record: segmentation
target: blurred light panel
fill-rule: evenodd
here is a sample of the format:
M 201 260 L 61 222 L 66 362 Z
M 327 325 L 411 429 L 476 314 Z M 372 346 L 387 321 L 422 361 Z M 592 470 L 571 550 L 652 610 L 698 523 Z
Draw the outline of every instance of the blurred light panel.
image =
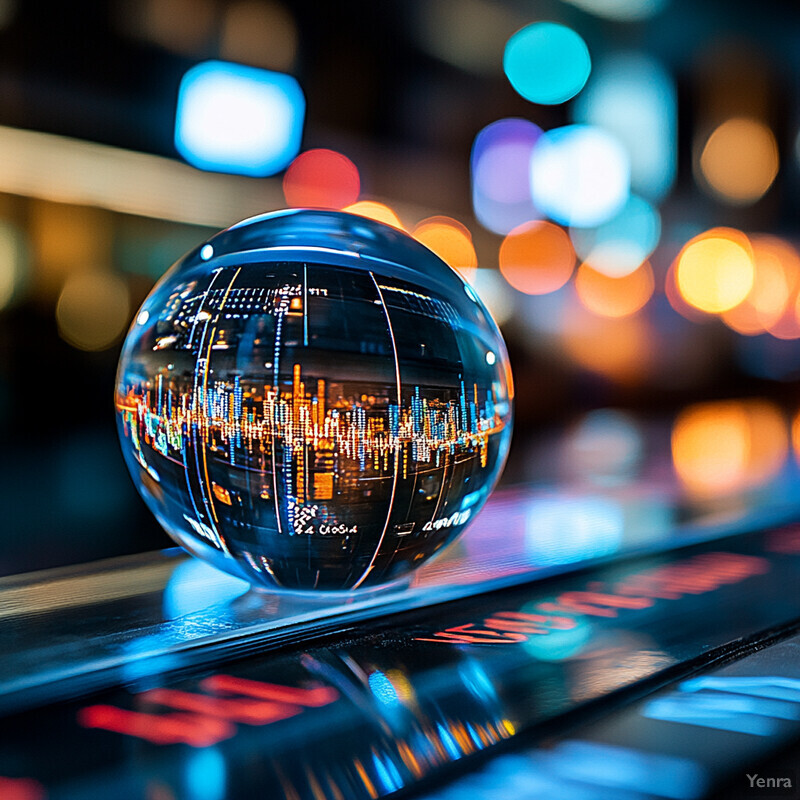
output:
M 627 154 L 621 145 L 613 136 L 598 128 L 586 125 L 572 125 L 544 132 L 533 151 L 530 166 L 532 196 L 534 204 L 556 222 L 577 227 L 597 226 L 609 220 L 620 211 L 628 199 L 630 187 L 630 162 Z
M 633 22 L 650 18 L 663 10 L 668 5 L 668 0 L 564 0 L 572 5 L 600 17 L 622 22 Z
M 578 257 L 595 269 L 611 277 L 622 277 L 632 272 L 650 256 L 659 242 L 661 231 L 660 214 L 647 201 L 631 195 L 618 214 L 604 224 L 594 228 L 572 228 L 570 235 Z
M 107 209 L 133 215 L 218 228 L 228 226 L 231 220 L 246 218 L 284 204 L 278 183 L 240 176 L 205 173 L 172 158 L 160 157 L 54 135 L 0 126 L 0 191 L 84 208 Z M 70 243 L 62 239 L 60 246 Z
M 575 264 L 575 254 L 567 233 L 561 228 L 551 223 L 534 221 L 520 226 L 511 231 L 502 242 L 499 253 L 499 264 L 502 275 L 511 286 L 523 293 L 534 295 L 546 294 L 555 291 L 567 283 L 572 274 Z
M 752 236 L 751 241 L 755 271 L 753 286 L 743 302 L 721 315 L 723 321 L 735 331 L 744 335 L 756 335 L 770 330 L 778 338 L 795 338 L 800 336 L 800 328 L 795 311 L 797 292 L 800 281 L 800 254 L 787 242 L 775 236 Z
M 755 271 L 752 248 L 747 238 L 741 232 L 727 228 L 716 228 L 691 239 L 677 256 L 675 278 L 678 289 L 682 297 L 689 305 L 708 313 L 719 313 L 729 310 L 743 301 L 750 291 L 754 283 Z
M 17 294 L 25 281 L 28 267 L 27 249 L 21 231 L 8 222 L 0 221 L 0 309 L 9 305 Z
M 357 168 L 351 160 L 342 154 L 328 149 L 313 149 L 299 154 L 290 165 L 283 178 L 283 189 L 287 204 L 293 207 L 340 209 L 357 201 L 360 191 L 360 176 Z
M 465 226 L 454 219 L 443 216 L 435 216 L 422 221 L 415 227 L 412 235 L 449 265 L 458 271 L 466 279 L 472 281 L 477 267 L 477 257 L 470 232 Z
M 365 217 L 391 226 L 401 230 L 405 230 L 404 226 L 395 212 L 388 206 L 382 203 L 375 201 L 364 200 L 354 203 L 343 208 L 343 211 Z
M 290 75 L 219 61 L 207 61 L 188 70 L 181 82 L 176 113 L 175 144 L 180 154 L 192 165 L 201 169 L 257 176 L 272 175 L 288 165 L 300 149 L 306 101 L 298 82 Z
M 506 44 L 503 61 L 504 71 L 513 88 L 524 98 L 535 103 L 551 105 L 562 103 L 577 95 L 585 84 L 591 71 L 591 61 L 588 49 L 584 41 L 575 31 L 561 24 L 550 22 L 536 22 L 525 27 L 515 33 Z
M 241 0 L 229 5 L 224 12 L 220 41 L 220 54 L 224 60 L 244 63 L 259 67 L 285 72 L 292 69 L 296 58 L 298 42 L 298 33 L 294 18 L 282 3 L 271 0 Z
M 513 294 L 508 284 L 502 277 L 498 269 L 478 268 L 471 279 L 471 283 L 475 291 L 490 313 L 497 324 L 502 326 L 514 315 L 514 299 Z
M 677 100 L 675 84 L 671 76 L 659 62 L 645 55 L 633 53 L 615 56 L 598 64 L 586 88 L 575 101 L 573 117 L 576 122 L 598 126 L 614 135 L 626 150 L 630 160 L 630 180 L 632 190 L 656 202 L 665 196 L 674 182 L 677 169 Z
M 575 286 L 577 296 L 586 308 L 596 314 L 607 317 L 624 317 L 635 313 L 645 306 L 652 296 L 654 289 L 654 277 L 649 263 L 645 261 L 634 271 L 621 277 L 610 277 L 585 264 L 581 265 L 576 275 Z
M 531 199 L 530 168 L 531 155 L 542 131 L 538 126 L 526 120 L 510 118 L 496 121 L 479 132 L 474 141 L 471 156 L 472 201 L 476 217 L 483 226 L 496 233 L 506 234 L 519 225 L 540 217 Z
M 748 205 L 760 199 L 768 190 L 777 176 L 779 164 L 778 148 L 773 132 L 763 123 L 755 119 L 735 118 L 726 121 L 714 130 L 703 147 L 699 160 L 699 176 L 701 185 L 705 185 L 720 199 L 732 205 Z
M 758 400 L 703 403 L 689 407 L 677 417 L 672 432 L 672 453 L 675 470 L 682 482 L 691 493 L 700 496 L 722 496 L 763 484 L 779 472 L 787 458 L 789 439 L 788 426 L 780 410 L 770 402 Z
M 79 349 L 91 351 L 103 350 L 114 344 L 123 333 L 128 323 L 131 310 L 128 286 L 124 279 L 112 274 L 98 273 L 84 273 L 71 276 L 64 285 L 57 302 L 56 319 L 61 337 L 70 344 Z

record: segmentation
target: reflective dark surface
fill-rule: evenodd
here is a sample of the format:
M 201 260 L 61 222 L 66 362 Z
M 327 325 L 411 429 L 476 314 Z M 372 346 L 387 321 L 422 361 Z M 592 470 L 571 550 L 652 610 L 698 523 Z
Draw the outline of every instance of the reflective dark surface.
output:
M 797 737 L 796 680 L 787 644 L 759 671 L 746 659 L 732 671 L 713 672 L 718 662 L 740 658 L 791 633 L 800 612 L 800 598 L 785 588 L 796 583 L 800 566 L 800 529 L 792 525 L 724 537 L 663 553 L 621 561 L 508 589 L 391 615 L 352 626 L 344 609 L 334 629 L 319 624 L 238 639 L 238 649 L 207 641 L 204 664 L 169 645 L 167 624 L 159 635 L 129 632 L 127 671 L 106 679 L 107 690 L 92 690 L 91 677 L 103 676 L 104 664 L 87 658 L 73 667 L 88 682 L 72 685 L 72 698 L 48 704 L 45 687 L 27 697 L 27 712 L 6 711 L 0 730 L 0 786 L 22 792 L 21 797 L 84 798 L 107 795 L 131 797 L 245 798 L 269 784 L 277 797 L 376 798 L 399 792 L 487 797 L 535 785 L 552 797 L 703 797 L 739 768 Z M 180 572 L 188 562 L 161 573 L 163 613 L 189 638 L 197 635 L 204 615 L 190 599 L 209 587 L 206 578 Z M 137 577 L 158 565 L 142 562 L 116 574 L 117 613 L 133 621 L 148 607 L 136 595 Z M 103 602 L 81 599 L 53 581 L 51 609 L 41 608 L 42 620 L 60 608 L 61 619 L 89 617 Z M 231 597 L 205 609 L 208 619 L 225 608 L 269 602 L 258 595 Z M 486 762 L 486 757 L 555 737 L 547 747 Z M 443 790 L 462 770 L 484 770 Z M 19 664 L 2 679 L 6 690 L 22 670 Z M 625 704 L 668 683 L 640 706 Z M 657 729 L 626 736 L 633 724 Z M 12 587 L 4 586 L 0 599 L 13 600 Z M 35 650 L 36 634 L 28 634 L 29 651 Z M 103 570 L 96 570 L 90 577 L 102 584 Z M 52 634 L 43 630 L 41 643 L 52 642 Z
M 193 251 L 163 278 L 142 306 L 122 351 L 116 397 L 123 451 L 137 487 L 166 530 L 193 553 L 256 584 L 302 590 L 341 590 L 382 584 L 403 576 L 453 539 L 478 512 L 498 478 L 509 446 L 513 392 L 504 345 L 496 326 L 470 286 L 428 250 L 399 231 L 363 218 L 334 212 L 304 211 L 272 214 L 234 226 Z

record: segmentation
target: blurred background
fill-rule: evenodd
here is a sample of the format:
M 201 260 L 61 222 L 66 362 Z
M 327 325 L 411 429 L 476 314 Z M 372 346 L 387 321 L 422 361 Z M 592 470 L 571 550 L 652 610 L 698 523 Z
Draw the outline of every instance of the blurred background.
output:
M 121 340 L 145 295 L 172 262 L 214 232 L 247 216 L 287 206 L 343 208 L 403 227 L 460 271 L 489 306 L 508 342 L 517 389 L 515 439 L 505 480 L 545 486 L 619 486 L 630 480 L 658 482 L 706 507 L 795 496 L 800 438 L 800 229 L 800 7 L 791 2 L 714 0 L 362 0 L 123 0 L 55 5 L 0 1 L 0 575 L 162 547 L 171 544 L 134 491 L 118 449 L 111 392 Z

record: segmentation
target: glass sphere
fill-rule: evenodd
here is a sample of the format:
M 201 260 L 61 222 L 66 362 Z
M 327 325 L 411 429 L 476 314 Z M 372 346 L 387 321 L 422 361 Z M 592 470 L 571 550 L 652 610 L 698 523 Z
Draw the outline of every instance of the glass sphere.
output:
M 140 493 L 166 531 L 190 552 L 258 586 L 301 591 L 342 591 L 398 580 L 454 539 L 479 510 L 495 483 L 506 458 L 511 431 L 513 393 L 506 349 L 496 325 L 470 286 L 432 252 L 399 230 L 358 216 L 331 211 L 297 210 L 269 214 L 236 224 L 190 252 L 166 273 L 143 303 L 123 346 L 116 386 L 117 421 L 125 459 Z

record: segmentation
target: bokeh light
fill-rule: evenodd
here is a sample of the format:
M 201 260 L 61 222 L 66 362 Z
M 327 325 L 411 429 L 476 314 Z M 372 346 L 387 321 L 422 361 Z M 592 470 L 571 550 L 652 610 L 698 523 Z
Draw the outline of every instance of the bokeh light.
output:
M 499 264 L 502 275 L 512 287 L 523 293 L 535 295 L 553 292 L 563 286 L 571 277 L 575 264 L 575 254 L 568 235 L 563 229 L 551 223 L 534 221 L 522 225 L 512 230 L 504 239 L 499 250 Z
M 621 277 L 632 272 L 650 256 L 659 242 L 661 231 L 660 214 L 647 201 L 632 195 L 617 215 L 602 225 L 592 228 L 573 228 L 569 233 L 578 256 L 596 270 L 612 277 Z
M 18 293 L 25 280 L 28 267 L 27 249 L 21 231 L 8 222 L 0 221 L 0 309 L 9 305 Z
M 581 496 L 557 495 L 536 500 L 529 505 L 525 513 L 525 549 L 534 564 L 544 566 L 574 563 L 578 561 L 610 555 L 619 549 L 624 531 L 625 516 L 623 506 L 615 499 L 596 496 Z
M 800 412 L 795 415 L 795 416 L 792 422 L 791 433 L 792 443 L 796 462 L 800 463 Z
M 641 314 L 619 318 L 600 317 L 581 309 L 584 315 L 570 314 L 564 325 L 561 339 L 565 353 L 581 367 L 622 385 L 637 385 L 646 381 L 654 356 L 653 330 Z
M 796 290 L 792 295 L 783 312 L 778 320 L 768 328 L 768 332 L 772 337 L 782 340 L 794 340 L 800 338 L 800 295 Z
M 800 302 L 800 297 L 795 293 L 793 298 L 789 302 L 778 320 L 768 328 L 768 333 L 776 339 L 788 341 L 800 338 L 800 308 L 797 307 Z
M 360 191 L 360 178 L 358 170 L 354 163 L 344 155 L 333 150 L 320 148 L 306 151 L 297 156 L 286 171 L 283 180 L 283 189 L 287 204 L 293 207 L 340 209 L 357 201 Z
M 29 233 L 31 249 L 31 258 L 34 265 L 33 286 L 35 292 L 42 292 L 55 301 L 69 276 L 84 271 L 94 265 L 110 263 L 114 257 L 112 219 L 103 209 L 82 205 L 75 205 L 59 202 L 37 202 L 31 208 Z
M 755 270 L 753 286 L 743 302 L 722 314 L 723 321 L 736 332 L 746 335 L 754 335 L 769 331 L 779 338 L 795 338 L 800 335 L 800 329 L 795 310 L 797 289 L 800 284 L 800 255 L 789 243 L 776 236 L 751 236 L 751 243 Z
M 675 470 L 684 485 L 692 494 L 709 497 L 725 495 L 760 485 L 776 475 L 784 464 L 788 450 L 788 433 L 786 421 L 780 410 L 770 402 L 759 400 L 736 401 L 732 400 L 694 405 L 684 410 L 675 421 L 672 433 L 672 453 Z
M 296 56 L 298 43 L 298 33 L 294 18 L 284 5 L 274 0 L 241 0 L 231 4 L 225 11 L 220 38 L 220 55 L 226 60 L 244 63 L 285 73 L 293 68 Z
M 585 264 L 581 265 L 575 278 L 575 288 L 578 297 L 586 308 L 596 314 L 608 317 L 624 317 L 636 313 L 648 302 L 654 292 L 654 277 L 649 263 L 645 261 L 631 273 L 620 277 L 611 277 Z
M 795 339 L 800 337 L 800 315 L 797 310 L 800 300 L 800 255 L 794 246 L 778 237 L 766 236 L 759 236 L 753 238 L 753 246 L 756 263 L 759 271 L 775 273 L 778 265 L 783 273 L 783 278 L 788 294 L 781 314 L 775 319 L 770 319 L 770 312 L 774 312 L 781 298 L 782 285 L 776 275 L 774 279 L 775 286 L 765 285 L 760 293 L 754 296 L 753 301 L 767 330 L 773 337 L 781 339 Z
M 674 79 L 659 61 L 640 53 L 626 53 L 607 58 L 597 65 L 584 91 L 576 98 L 573 111 L 573 121 L 599 127 L 613 134 L 626 150 L 630 160 L 630 178 L 632 190 L 651 200 L 660 201 L 672 187 L 677 171 L 677 94 Z
M 582 38 L 573 30 L 563 25 L 551 22 L 535 22 L 514 33 L 506 45 L 503 62 L 504 71 L 514 89 L 523 97 L 531 102 L 550 105 L 562 103 L 574 97 L 585 85 L 591 70 L 591 61 L 588 48 Z
M 734 307 L 743 301 L 753 286 L 755 273 L 752 250 L 749 241 L 741 232 L 727 228 L 716 228 L 695 237 L 688 242 L 678 255 L 675 277 L 680 294 L 687 303 L 704 312 L 719 313 Z
M 629 413 L 612 409 L 604 408 L 589 412 L 570 430 L 561 445 L 561 468 L 569 480 L 580 480 L 608 486 L 626 483 L 635 475 L 643 459 L 645 444 L 642 430 L 635 416 Z
M 676 270 L 677 262 L 674 261 L 669 267 L 665 276 L 664 283 L 664 293 L 670 306 L 679 314 L 686 319 L 694 323 L 701 323 L 708 322 L 711 318 L 704 312 L 702 312 L 688 303 L 682 296 L 677 283 L 676 274 Z
M 60 335 L 65 341 L 79 349 L 93 351 L 106 349 L 116 342 L 124 331 L 129 321 L 130 311 L 130 300 L 128 286 L 124 279 L 112 274 L 90 272 L 71 276 L 66 282 L 58 299 L 56 310 L 56 318 Z
M 363 200 L 344 207 L 343 211 L 372 219 L 405 231 L 404 226 L 396 212 L 386 205 L 377 201 Z
M 127 2 L 118 4 L 119 17 L 118 21 L 126 32 L 142 39 L 183 55 L 196 56 L 206 50 L 215 32 L 215 20 L 217 8 L 213 0 L 131 0 Z
M 600 17 L 622 22 L 633 22 L 646 19 L 657 14 L 667 6 L 669 0 L 564 0 L 574 6 Z
M 175 120 L 175 145 L 180 154 L 193 166 L 206 170 L 237 173 L 258 177 L 271 175 L 285 168 L 299 151 L 305 113 L 305 98 L 297 81 L 290 75 L 219 61 L 207 61 L 188 69 L 181 81 Z
M 628 199 L 630 187 L 630 164 L 626 152 L 615 138 L 601 129 L 585 125 L 570 125 L 543 133 L 531 155 L 531 189 L 534 204 L 555 221 L 565 225 L 584 227 L 600 225 L 618 213 Z
M 474 277 L 478 262 L 470 232 L 464 225 L 449 217 L 443 216 L 436 216 L 421 221 L 414 229 L 412 235 L 419 241 L 435 253 L 444 261 L 459 272 L 465 279 L 470 280 Z
M 511 118 L 496 121 L 480 131 L 474 141 L 471 154 L 472 201 L 476 217 L 483 226 L 496 233 L 506 234 L 517 226 L 540 216 L 531 199 L 530 163 L 533 150 L 542 132 L 538 126 L 526 120 Z
M 726 121 L 714 130 L 704 145 L 699 161 L 700 172 L 707 185 L 717 197 L 733 205 L 746 205 L 754 202 L 763 196 L 773 183 L 778 171 L 779 161 L 777 144 L 773 133 L 767 125 L 755 119 L 735 118 Z

